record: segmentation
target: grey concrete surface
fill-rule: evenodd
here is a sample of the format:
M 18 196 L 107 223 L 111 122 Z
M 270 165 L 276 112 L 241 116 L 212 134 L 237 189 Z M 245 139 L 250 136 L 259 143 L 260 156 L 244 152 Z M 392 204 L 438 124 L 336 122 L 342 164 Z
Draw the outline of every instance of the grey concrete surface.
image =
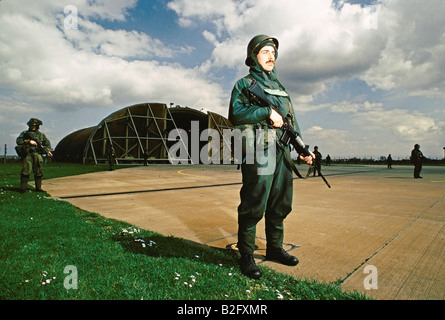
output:
M 423 179 L 413 179 L 413 168 L 409 166 L 393 166 L 393 170 L 382 166 L 345 165 L 335 165 L 321 168 L 333 188 L 328 189 L 320 178 L 294 179 L 293 211 L 285 221 L 285 250 L 299 258 L 300 262 L 296 267 L 288 267 L 264 260 L 265 246 L 264 220 L 257 227 L 257 249 L 255 257 L 258 263 L 285 273 L 326 282 L 338 281 L 344 290 L 358 290 L 375 299 L 436 299 L 443 300 L 445 296 L 445 228 L 445 167 L 424 166 L 422 173 Z M 67 201 L 82 209 L 98 213 L 108 218 L 126 221 L 139 227 L 167 235 L 172 235 L 215 247 L 225 248 L 237 242 L 237 209 L 241 184 L 241 172 L 234 166 L 190 166 L 150 165 L 82 175 L 45 180 L 44 187 L 51 196 Z M 304 174 L 308 167 L 302 164 L 299 168 Z

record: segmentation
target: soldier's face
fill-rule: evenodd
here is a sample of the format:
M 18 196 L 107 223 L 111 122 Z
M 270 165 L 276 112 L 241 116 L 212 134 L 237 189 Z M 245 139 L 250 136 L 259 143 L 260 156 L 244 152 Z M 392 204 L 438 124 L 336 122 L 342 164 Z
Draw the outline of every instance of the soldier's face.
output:
M 258 63 L 259 63 L 263 70 L 267 72 L 271 72 L 273 70 L 275 63 L 275 51 L 274 47 L 270 46 L 264 46 L 260 51 L 257 56 Z
M 31 125 L 30 128 L 31 131 L 36 131 L 37 127 L 36 125 Z

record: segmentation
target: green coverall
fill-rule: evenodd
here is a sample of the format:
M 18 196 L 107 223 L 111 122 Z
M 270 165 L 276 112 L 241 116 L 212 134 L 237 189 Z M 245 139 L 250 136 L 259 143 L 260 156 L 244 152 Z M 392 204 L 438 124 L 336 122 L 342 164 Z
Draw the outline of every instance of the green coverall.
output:
M 284 219 L 292 211 L 293 180 L 292 171 L 285 160 L 290 158 L 290 151 L 289 146 L 284 146 L 277 140 L 283 130 L 274 127 L 277 136 L 276 148 L 266 145 L 264 152 L 266 156 L 270 156 L 270 152 L 276 152 L 275 163 L 275 170 L 270 174 L 260 174 L 258 170 L 261 166 L 258 162 L 241 164 L 243 186 L 240 192 L 241 203 L 238 208 L 238 248 L 241 254 L 253 254 L 255 247 L 256 225 L 265 215 L 265 223 L 267 243 L 267 248 L 278 248 L 282 246 L 284 233 L 283 226 Z M 271 131 L 266 121 L 270 116 L 271 108 L 258 106 L 250 99 L 247 90 L 254 78 L 261 85 L 270 101 L 279 108 L 279 112 L 284 116 L 290 113 L 294 116 L 292 105 L 289 97 L 285 90 L 276 77 L 275 69 L 269 74 L 263 71 L 260 66 L 257 64 L 250 67 L 249 75 L 237 81 L 232 92 L 229 113 L 229 119 L 235 127 L 241 130 L 251 130 L 260 129 Z M 294 119 L 294 129 L 301 134 L 297 123 Z M 243 148 L 248 148 L 249 142 L 243 143 Z M 250 151 L 242 150 L 246 153 Z

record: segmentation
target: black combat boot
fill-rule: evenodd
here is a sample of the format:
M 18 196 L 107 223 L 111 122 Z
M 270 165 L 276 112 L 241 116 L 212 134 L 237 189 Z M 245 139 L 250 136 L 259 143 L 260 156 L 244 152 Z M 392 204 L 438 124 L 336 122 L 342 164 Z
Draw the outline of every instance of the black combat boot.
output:
M 281 247 L 277 248 L 271 248 L 266 250 L 266 260 L 271 260 L 276 261 L 282 264 L 290 266 L 294 266 L 298 264 L 299 262 L 298 258 L 289 254 Z
M 29 176 L 27 175 L 21 175 L 20 190 L 19 188 L 20 193 L 25 193 L 27 189 L 27 185 L 29 180 Z
M 38 192 L 45 192 L 42 188 L 42 176 L 36 176 L 35 179 L 35 191 Z
M 262 275 L 262 274 L 260 270 L 256 264 L 254 260 L 253 255 L 249 254 L 241 254 L 241 257 L 239 261 L 240 267 L 243 274 L 253 279 L 259 279 Z

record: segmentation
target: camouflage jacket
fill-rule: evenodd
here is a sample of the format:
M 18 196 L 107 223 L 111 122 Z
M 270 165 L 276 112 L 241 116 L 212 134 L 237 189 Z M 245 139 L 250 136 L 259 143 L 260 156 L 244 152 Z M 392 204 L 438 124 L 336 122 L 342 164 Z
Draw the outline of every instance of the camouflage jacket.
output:
M 51 145 L 49 139 L 45 135 L 45 134 L 37 130 L 35 131 L 28 130 L 23 132 L 17 137 L 16 141 L 17 145 L 16 149 L 18 154 L 20 152 L 19 156 L 22 156 L 26 154 L 37 152 L 41 154 L 45 154 L 45 151 L 37 146 L 30 145 L 30 141 L 33 140 L 40 143 L 49 150 L 51 150 Z

